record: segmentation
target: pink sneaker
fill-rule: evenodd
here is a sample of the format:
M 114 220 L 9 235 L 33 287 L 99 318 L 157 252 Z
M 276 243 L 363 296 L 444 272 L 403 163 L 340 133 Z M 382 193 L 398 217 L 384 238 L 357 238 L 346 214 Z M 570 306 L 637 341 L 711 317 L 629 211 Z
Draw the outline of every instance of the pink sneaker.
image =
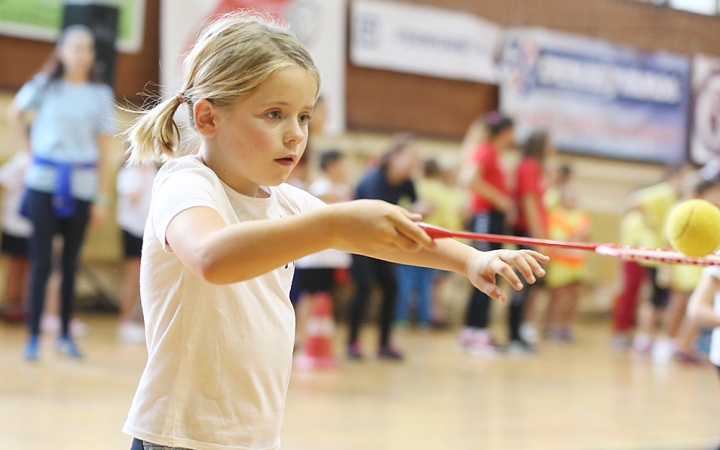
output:
M 483 357 L 494 357 L 498 355 L 497 348 L 488 330 L 484 329 L 469 329 L 471 330 L 467 336 L 465 336 L 465 342 L 461 341 L 461 344 L 464 350 L 471 355 Z
M 633 352 L 644 355 L 649 355 L 652 351 L 652 343 L 650 339 L 642 335 L 637 335 L 634 339 L 631 347 Z

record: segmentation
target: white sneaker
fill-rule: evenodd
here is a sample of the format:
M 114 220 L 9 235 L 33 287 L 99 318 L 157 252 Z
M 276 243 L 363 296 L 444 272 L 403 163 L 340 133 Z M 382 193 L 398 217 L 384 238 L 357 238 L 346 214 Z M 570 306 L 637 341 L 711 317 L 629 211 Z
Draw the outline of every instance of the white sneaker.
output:
M 673 354 L 673 345 L 672 340 L 667 336 L 659 336 L 654 343 L 652 347 L 651 355 L 653 362 L 658 363 L 665 364 L 669 362 L 672 358 Z
M 49 334 L 58 334 L 61 329 L 61 320 L 59 316 L 55 315 L 46 315 L 41 318 L 40 329 L 42 333 Z M 70 323 L 70 335 L 73 337 L 84 337 L 87 333 L 87 326 L 82 322 L 79 319 L 73 318 Z
M 55 334 L 59 333 L 61 326 L 60 317 L 56 315 L 46 315 L 41 318 L 40 329 L 42 333 L 49 334 Z
M 127 322 L 122 322 L 118 328 L 118 338 L 121 342 L 128 343 L 136 344 L 145 343 L 145 331 L 144 326 L 138 323 L 129 321 Z
M 520 336 L 522 340 L 528 343 L 533 344 L 537 344 L 539 340 L 539 333 L 536 327 L 532 323 L 528 322 L 524 322 L 520 325 L 519 332 Z

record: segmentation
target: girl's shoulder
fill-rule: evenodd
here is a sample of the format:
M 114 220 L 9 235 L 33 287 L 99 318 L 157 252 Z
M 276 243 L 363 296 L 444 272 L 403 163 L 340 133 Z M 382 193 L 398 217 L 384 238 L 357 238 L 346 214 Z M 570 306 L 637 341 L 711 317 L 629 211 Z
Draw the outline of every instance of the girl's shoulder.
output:
M 193 172 L 205 175 L 207 177 L 214 178 L 218 178 L 216 174 L 202 162 L 199 156 L 194 154 L 192 154 L 173 158 L 164 163 L 157 172 L 157 177 L 160 178 L 165 177 L 179 173 L 185 172 L 189 173 Z

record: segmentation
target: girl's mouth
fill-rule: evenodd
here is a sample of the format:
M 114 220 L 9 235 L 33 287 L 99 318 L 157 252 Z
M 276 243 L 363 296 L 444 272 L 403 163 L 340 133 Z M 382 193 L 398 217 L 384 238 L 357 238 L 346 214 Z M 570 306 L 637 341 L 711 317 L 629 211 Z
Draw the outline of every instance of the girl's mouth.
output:
M 275 159 L 276 162 L 284 166 L 291 166 L 295 163 L 295 158 L 293 157 L 284 157 L 286 158 L 281 158 Z

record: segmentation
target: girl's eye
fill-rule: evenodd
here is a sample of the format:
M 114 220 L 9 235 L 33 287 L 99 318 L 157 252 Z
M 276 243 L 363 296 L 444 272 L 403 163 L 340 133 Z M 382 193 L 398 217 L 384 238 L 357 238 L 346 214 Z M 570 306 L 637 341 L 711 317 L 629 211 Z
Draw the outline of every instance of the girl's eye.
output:
M 308 114 L 304 114 L 300 116 L 299 120 L 301 124 L 306 124 L 311 120 L 311 116 Z
M 273 119 L 279 119 L 281 116 L 279 111 L 272 111 L 267 114 L 268 116 L 269 117 Z

